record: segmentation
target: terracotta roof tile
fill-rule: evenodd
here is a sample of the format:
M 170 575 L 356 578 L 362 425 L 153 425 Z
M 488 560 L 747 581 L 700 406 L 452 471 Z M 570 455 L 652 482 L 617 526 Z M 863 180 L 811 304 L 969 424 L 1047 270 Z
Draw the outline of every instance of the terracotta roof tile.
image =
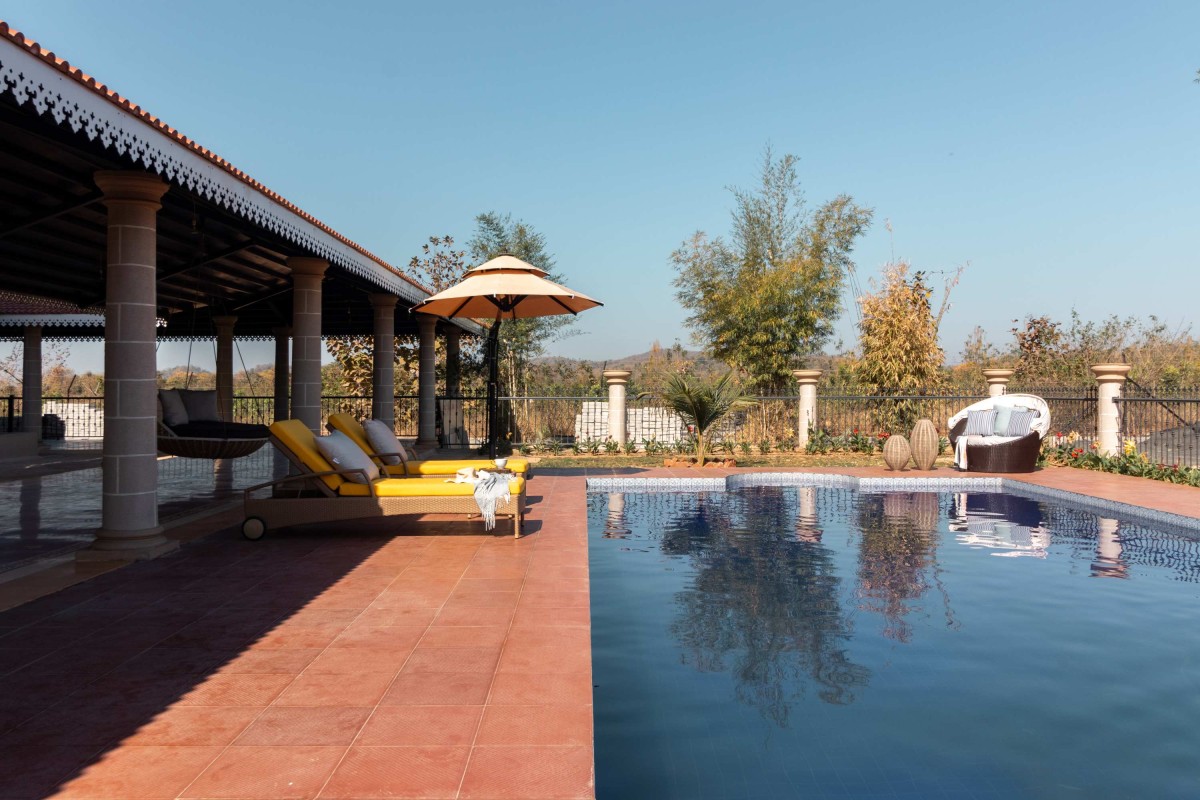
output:
M 16 44 L 116 105 L 127 110 L 145 123 L 182 144 L 201 156 L 218 165 L 229 173 L 338 240 L 374 261 L 385 269 L 426 293 L 431 291 L 398 269 L 301 209 L 210 150 L 204 147 L 81 70 L 11 27 L 0 19 L 0 36 Z

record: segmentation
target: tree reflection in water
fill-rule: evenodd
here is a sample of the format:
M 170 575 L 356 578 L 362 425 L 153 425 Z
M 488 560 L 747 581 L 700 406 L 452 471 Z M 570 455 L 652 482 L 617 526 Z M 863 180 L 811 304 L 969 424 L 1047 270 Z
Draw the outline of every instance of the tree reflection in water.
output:
M 778 495 L 782 489 L 765 487 L 758 490 L 718 495 L 701 494 L 693 509 L 674 518 L 662 531 L 661 549 L 668 554 L 689 557 L 697 574 L 689 587 L 675 596 L 678 614 L 670 629 L 685 651 L 685 661 L 704 671 L 728 671 L 734 678 L 737 698 L 780 726 L 787 726 L 791 704 L 803 697 L 811 683 L 822 701 L 832 704 L 853 703 L 858 688 L 867 685 L 870 670 L 851 661 L 846 651 L 852 628 L 838 601 L 840 585 L 830 550 L 816 543 L 797 541 L 797 510 L 794 503 L 762 502 L 765 495 Z
M 932 583 L 936 583 L 942 595 L 948 625 L 956 626 L 947 595 L 938 578 L 936 554 L 940 508 L 939 494 L 934 493 L 889 492 L 861 495 L 858 509 L 860 540 L 857 595 L 860 609 L 881 614 L 885 621 L 883 636 L 899 642 L 910 642 L 913 628 L 907 620 L 908 615 L 925 610 L 920 603 Z

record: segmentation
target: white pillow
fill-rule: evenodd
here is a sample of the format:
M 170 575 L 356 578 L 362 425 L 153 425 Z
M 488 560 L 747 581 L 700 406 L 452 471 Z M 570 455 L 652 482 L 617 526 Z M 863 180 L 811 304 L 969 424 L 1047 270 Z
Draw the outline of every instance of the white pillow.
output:
M 367 439 L 375 454 L 379 455 L 384 464 L 395 465 L 408 461 L 407 453 L 390 426 L 379 420 L 372 419 L 364 421 L 363 425 Z M 381 454 L 400 454 L 386 456 Z
M 319 452 L 338 470 L 365 470 L 367 474 L 366 480 L 361 473 L 352 472 L 344 476 L 347 480 L 357 483 L 366 483 L 380 478 L 379 468 L 361 448 L 347 436 L 339 431 L 335 431 L 327 436 L 316 437 L 316 442 Z
M 218 406 L 216 390 L 186 390 L 179 390 L 179 395 L 186 410 L 188 421 L 195 422 L 210 421 L 214 422 L 221 421 Z
M 162 408 L 162 421 L 170 428 L 190 422 L 188 413 L 178 390 L 174 389 L 164 389 L 159 392 L 160 401 Z

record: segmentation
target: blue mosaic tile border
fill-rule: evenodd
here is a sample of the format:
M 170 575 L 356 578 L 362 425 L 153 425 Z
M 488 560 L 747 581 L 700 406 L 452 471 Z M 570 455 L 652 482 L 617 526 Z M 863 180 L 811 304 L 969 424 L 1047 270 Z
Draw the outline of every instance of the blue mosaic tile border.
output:
M 1200 518 L 1147 508 L 1059 489 L 1044 487 L 998 477 L 948 477 L 927 478 L 907 477 L 885 478 L 860 478 L 839 474 L 793 472 L 789 473 L 740 473 L 722 477 L 696 478 L 657 478 L 607 477 L 587 478 L 586 485 L 588 492 L 720 492 L 758 486 L 805 486 L 855 489 L 864 492 L 909 491 L 948 492 L 960 491 L 1007 492 L 1035 499 L 1064 501 L 1097 513 L 1107 513 L 1152 526 L 1168 526 L 1190 532 L 1200 531 Z

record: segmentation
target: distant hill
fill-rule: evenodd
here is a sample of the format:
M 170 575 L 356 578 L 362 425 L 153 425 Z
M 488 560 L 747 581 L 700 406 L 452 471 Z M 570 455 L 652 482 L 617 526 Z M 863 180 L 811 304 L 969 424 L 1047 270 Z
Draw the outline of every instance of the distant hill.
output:
M 654 351 L 645 352 L 619 358 L 603 359 L 578 359 L 560 356 L 546 356 L 533 359 L 533 363 L 552 365 L 567 363 L 583 363 L 595 367 L 607 365 L 614 367 L 634 366 L 643 364 L 649 361 Z M 718 363 L 706 355 L 703 350 L 683 350 L 684 358 L 701 363 Z

